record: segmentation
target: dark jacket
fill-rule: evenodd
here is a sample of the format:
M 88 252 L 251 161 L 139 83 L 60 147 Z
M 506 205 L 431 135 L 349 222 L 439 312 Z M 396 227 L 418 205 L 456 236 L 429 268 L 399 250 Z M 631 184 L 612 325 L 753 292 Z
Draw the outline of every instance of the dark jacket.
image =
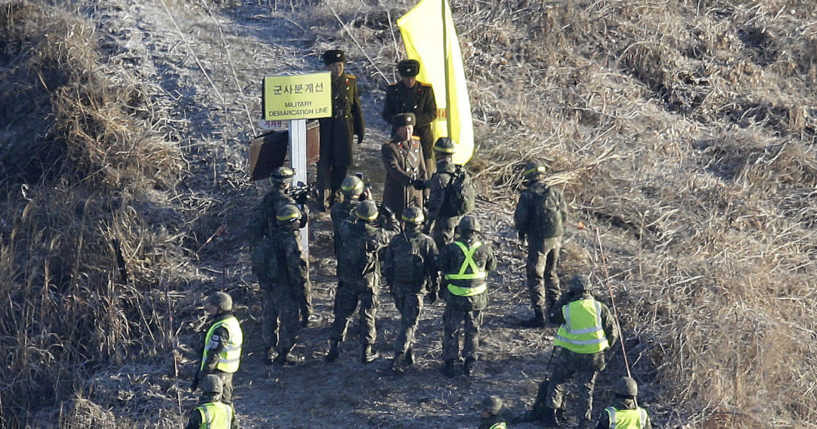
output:
M 356 77 L 345 73 L 336 79 L 332 79 L 332 116 L 319 119 L 320 127 L 320 157 L 322 161 L 331 165 L 340 167 L 352 165 L 353 143 L 353 135 L 358 135 L 358 139 L 362 141 L 364 134 L 364 122 Z
M 407 88 L 401 81 L 387 86 L 382 117 L 387 123 L 392 124 L 394 116 L 401 113 L 415 113 L 416 120 L 413 135 L 419 137 L 424 151 L 424 157 L 431 158 L 431 147 L 433 143 L 433 136 L 430 124 L 436 119 L 437 112 L 436 103 L 432 86 L 418 81 L 413 87 Z M 396 130 L 392 128 L 392 138 Z
M 402 213 L 403 208 L 412 205 L 423 208 L 423 192 L 414 188 L 411 184 L 416 179 L 427 180 L 427 173 L 418 138 L 414 137 L 408 142 L 399 142 L 391 141 L 382 145 L 381 150 L 382 159 L 386 174 L 383 196 L 383 204 L 387 207 L 399 218 Z

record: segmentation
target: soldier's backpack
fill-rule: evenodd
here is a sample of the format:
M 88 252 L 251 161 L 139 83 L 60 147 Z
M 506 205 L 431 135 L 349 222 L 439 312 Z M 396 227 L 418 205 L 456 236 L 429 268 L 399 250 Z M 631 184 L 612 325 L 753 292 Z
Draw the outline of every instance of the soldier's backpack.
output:
M 363 274 L 369 262 L 370 257 L 367 252 L 367 241 L 365 236 L 359 231 L 355 231 L 352 226 L 353 224 L 347 221 L 341 226 L 340 230 L 342 241 L 342 248 L 338 249 L 337 260 L 337 268 L 339 276 L 350 276 L 359 277 Z
M 423 270 L 424 262 L 417 245 L 413 241 L 402 235 L 396 238 L 392 243 L 393 261 L 393 282 L 401 284 L 415 284 L 421 282 L 424 274 Z
M 252 270 L 259 280 L 259 284 L 262 289 L 269 287 L 269 282 L 276 278 L 279 270 L 277 258 L 277 248 L 274 242 L 269 237 L 264 237 L 259 244 L 253 250 L 251 254 Z
M 445 196 L 443 204 L 442 213 L 445 217 L 451 217 L 460 216 L 473 211 L 475 206 L 476 192 L 472 181 L 470 177 L 463 169 L 461 165 L 456 165 L 455 173 L 451 173 L 451 179 L 448 184 L 445 191 Z
M 535 219 L 533 226 L 533 232 L 541 238 L 550 238 L 559 236 L 563 234 L 562 198 L 558 191 L 553 190 L 544 184 L 540 184 L 532 189 L 534 195 Z

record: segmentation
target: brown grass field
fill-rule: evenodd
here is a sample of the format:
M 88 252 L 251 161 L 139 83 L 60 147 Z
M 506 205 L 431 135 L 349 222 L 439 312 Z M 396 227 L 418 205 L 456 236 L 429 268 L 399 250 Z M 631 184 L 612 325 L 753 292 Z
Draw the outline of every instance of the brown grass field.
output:
M 50 1 L 20 0 L 0 2 L 0 292 L 0 427 L 179 427 L 197 400 L 188 387 L 204 320 L 199 300 L 214 290 L 227 290 L 235 297 L 248 339 L 237 383 L 236 409 L 244 427 L 476 427 L 477 403 L 487 394 L 500 394 L 515 412 L 531 404 L 550 352 L 550 331 L 524 331 L 512 326 L 529 313 L 524 281 L 524 258 L 513 230 L 511 217 L 525 161 L 536 158 L 548 163 L 550 183 L 563 189 L 572 212 L 560 269 L 563 282 L 576 272 L 592 273 L 598 298 L 616 306 L 629 364 L 657 428 L 817 427 L 817 328 L 817 152 L 817 9 L 811 0 L 450 0 L 465 61 L 478 148 L 469 166 L 482 193 L 476 209 L 502 262 L 492 278 L 492 305 L 486 317 L 482 368 L 474 380 L 440 378 L 441 305 L 425 310 L 418 346 L 424 351 L 417 369 L 400 380 L 386 373 L 387 363 L 361 366 L 352 337 L 335 367 L 323 363 L 334 288 L 327 219 L 316 216 L 311 228 L 311 264 L 317 308 L 323 319 L 301 337 L 306 364 L 284 372 L 261 365 L 258 329 L 261 295 L 251 274 L 243 227 L 267 185 L 247 180 L 247 141 L 258 133 L 262 76 L 319 69 L 324 49 L 346 49 L 350 72 L 359 77 L 367 123 L 367 140 L 358 148 L 357 163 L 381 190 L 378 149 L 388 131 L 378 115 L 387 80 L 394 81 L 396 61 L 404 57 L 394 20 L 412 7 L 414 0 L 108 0 Z M 597 383 L 596 415 L 610 396 L 607 386 L 627 370 L 618 344 L 612 363 Z M 388 356 L 398 314 L 384 291 L 378 346 Z

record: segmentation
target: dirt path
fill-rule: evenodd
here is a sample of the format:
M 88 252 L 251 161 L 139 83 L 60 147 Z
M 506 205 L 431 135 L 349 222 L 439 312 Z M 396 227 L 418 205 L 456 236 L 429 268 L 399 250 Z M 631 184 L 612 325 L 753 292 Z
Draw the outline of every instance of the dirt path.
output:
M 227 287 L 235 295 L 247 340 L 240 370 L 236 377 L 236 410 L 244 427 L 475 427 L 478 423 L 477 404 L 488 394 L 498 395 L 518 411 L 532 401 L 550 351 L 550 338 L 542 332 L 516 329 L 515 324 L 529 315 L 524 279 L 524 266 L 509 224 L 509 213 L 483 203 L 477 208 L 495 244 L 501 267 L 491 277 L 491 302 L 483 327 L 482 361 L 475 377 L 450 379 L 440 376 L 442 302 L 425 308 L 416 347 L 419 363 L 405 375 L 397 377 L 388 372 L 388 358 L 366 366 L 359 362 L 360 347 L 354 334 L 343 346 L 341 358 L 333 364 L 324 363 L 334 290 L 334 260 L 330 254 L 330 227 L 326 216 L 317 216 L 311 225 L 311 272 L 318 323 L 304 331 L 296 351 L 307 358 L 302 365 L 291 368 L 270 367 L 262 363 L 263 350 L 258 328 L 261 296 L 250 273 L 247 251 L 241 244 L 241 226 L 265 188 L 246 183 L 247 142 L 260 115 L 260 83 L 263 75 L 311 71 L 321 66 L 313 48 L 317 34 L 298 23 L 298 13 L 274 12 L 269 6 L 250 5 L 222 10 L 166 0 L 142 1 L 86 0 L 84 5 L 106 35 L 105 49 L 112 53 L 112 60 L 126 64 L 147 82 L 155 85 L 154 98 L 173 107 L 174 121 L 170 124 L 191 168 L 182 185 L 181 206 L 211 204 L 212 229 L 226 221 L 228 233 L 198 255 L 197 269 L 211 274 L 201 293 L 219 283 L 224 269 Z M 378 148 L 387 136 L 378 112 L 383 86 L 360 75 L 367 126 L 367 139 L 358 150 L 358 168 L 372 178 L 377 192 L 383 187 Z M 381 293 L 377 348 L 386 356 L 390 356 L 398 318 L 390 296 Z M 192 360 L 197 335 L 182 336 L 186 358 Z M 187 391 L 183 399 L 184 409 L 194 406 L 196 398 Z M 193 361 L 188 361 L 184 374 L 188 374 Z

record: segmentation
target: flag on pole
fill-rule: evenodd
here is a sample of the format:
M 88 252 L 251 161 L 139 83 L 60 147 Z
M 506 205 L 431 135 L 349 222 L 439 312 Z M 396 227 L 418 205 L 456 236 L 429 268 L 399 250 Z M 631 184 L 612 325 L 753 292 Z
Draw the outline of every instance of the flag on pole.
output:
M 435 139 L 448 136 L 457 143 L 453 161 L 458 164 L 466 164 L 471 158 L 474 150 L 473 127 L 470 104 L 464 71 L 461 52 L 449 5 L 447 0 L 421 0 L 416 6 L 397 20 L 408 58 L 416 59 L 422 63 L 417 80 L 433 85 L 438 112 L 437 119 L 431 124 Z

